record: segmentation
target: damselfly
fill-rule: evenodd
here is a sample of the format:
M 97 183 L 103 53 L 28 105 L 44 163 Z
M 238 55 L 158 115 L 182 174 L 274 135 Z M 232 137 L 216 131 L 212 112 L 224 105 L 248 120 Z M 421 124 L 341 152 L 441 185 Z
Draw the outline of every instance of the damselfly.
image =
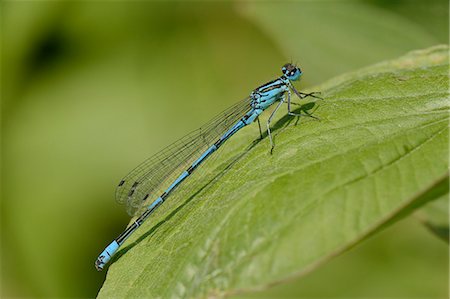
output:
M 189 134 L 162 150 L 152 157 L 142 163 L 121 180 L 116 190 L 116 197 L 119 202 L 126 203 L 128 214 L 134 215 L 146 206 L 145 211 L 99 255 L 95 263 L 97 270 L 101 271 L 125 241 L 169 196 L 184 180 L 188 177 L 212 154 L 226 141 L 243 127 L 257 120 L 262 137 L 259 115 L 274 103 L 279 102 L 267 120 L 267 130 L 272 152 L 274 147 L 270 126 L 273 117 L 283 103 L 287 103 L 288 114 L 294 116 L 304 115 L 314 117 L 313 115 L 294 113 L 291 109 L 291 91 L 301 99 L 309 96 L 321 99 L 316 92 L 308 93 L 303 93 L 296 90 L 291 81 L 297 81 L 302 74 L 301 68 L 289 63 L 282 67 L 282 76 L 257 88 L 251 92 L 250 96 L 224 111 L 199 129 Z

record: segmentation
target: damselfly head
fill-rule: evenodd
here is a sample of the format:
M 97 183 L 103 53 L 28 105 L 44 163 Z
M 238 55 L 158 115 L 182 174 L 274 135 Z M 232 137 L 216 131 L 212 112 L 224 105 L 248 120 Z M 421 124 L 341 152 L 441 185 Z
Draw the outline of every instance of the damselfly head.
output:
M 298 80 L 302 73 L 301 69 L 295 65 L 291 63 L 287 63 L 282 67 L 282 71 L 285 76 L 290 80 L 293 81 Z

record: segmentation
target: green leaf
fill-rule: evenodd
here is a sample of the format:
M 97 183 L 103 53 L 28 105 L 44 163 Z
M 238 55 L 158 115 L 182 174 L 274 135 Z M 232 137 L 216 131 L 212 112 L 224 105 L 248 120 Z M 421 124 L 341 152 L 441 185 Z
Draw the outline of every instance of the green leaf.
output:
M 219 158 L 209 162 L 188 181 L 125 243 L 109 269 L 105 283 L 99 294 L 99 298 L 124 297 L 198 297 L 219 296 L 266 287 L 312 270 L 333 257 L 351 247 L 393 220 L 440 196 L 443 184 L 448 184 L 448 46 L 437 46 L 429 49 L 412 52 L 398 59 L 381 63 L 354 73 L 343 75 L 315 88 L 321 91 L 325 100 L 303 104 L 302 109 L 314 113 L 321 121 L 303 117 L 299 119 L 281 115 L 273 124 L 276 146 L 274 154 L 270 156 L 268 140 L 252 142 L 258 135 L 257 125 L 245 128 L 224 146 Z
M 350 250 L 326 263 L 308 275 L 292 279 L 282 284 L 261 291 L 230 296 L 233 299 L 255 299 L 328 298 L 420 298 L 435 299 L 448 298 L 448 248 L 444 243 L 433 236 L 413 217 L 408 217 L 398 222 Z M 404 275 L 406 270 L 409 275 Z

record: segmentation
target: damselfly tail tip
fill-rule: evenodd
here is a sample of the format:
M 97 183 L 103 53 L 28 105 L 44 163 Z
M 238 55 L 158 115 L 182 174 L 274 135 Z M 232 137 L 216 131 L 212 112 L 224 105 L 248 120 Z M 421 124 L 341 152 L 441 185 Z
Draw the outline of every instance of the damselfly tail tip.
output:
M 95 262 L 95 267 L 97 271 L 102 271 L 104 266 L 104 264 L 102 260 L 102 257 L 99 257 Z
M 119 245 L 115 239 L 114 241 L 109 244 L 99 256 L 95 262 L 95 266 L 98 271 L 101 271 L 107 263 L 108 263 L 119 247 Z

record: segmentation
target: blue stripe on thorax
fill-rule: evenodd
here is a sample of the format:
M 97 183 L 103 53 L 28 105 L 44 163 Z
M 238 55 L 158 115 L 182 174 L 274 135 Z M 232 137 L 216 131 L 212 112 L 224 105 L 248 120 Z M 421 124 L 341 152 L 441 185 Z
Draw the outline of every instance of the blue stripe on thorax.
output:
M 258 91 L 263 90 L 268 87 L 279 84 L 283 82 L 280 77 L 279 79 L 278 77 L 278 79 L 273 80 L 264 84 L 260 86 L 255 89 L 254 90 L 254 91 Z
M 281 77 L 276 80 L 270 82 L 254 90 L 252 94 L 254 101 L 253 107 L 261 111 L 260 113 L 282 97 L 283 94 L 288 90 L 288 86 L 285 78 Z
M 286 83 L 280 78 L 277 79 L 262 85 L 254 90 L 257 92 L 262 93 L 263 93 L 269 90 L 277 87 L 278 86 L 286 85 Z

